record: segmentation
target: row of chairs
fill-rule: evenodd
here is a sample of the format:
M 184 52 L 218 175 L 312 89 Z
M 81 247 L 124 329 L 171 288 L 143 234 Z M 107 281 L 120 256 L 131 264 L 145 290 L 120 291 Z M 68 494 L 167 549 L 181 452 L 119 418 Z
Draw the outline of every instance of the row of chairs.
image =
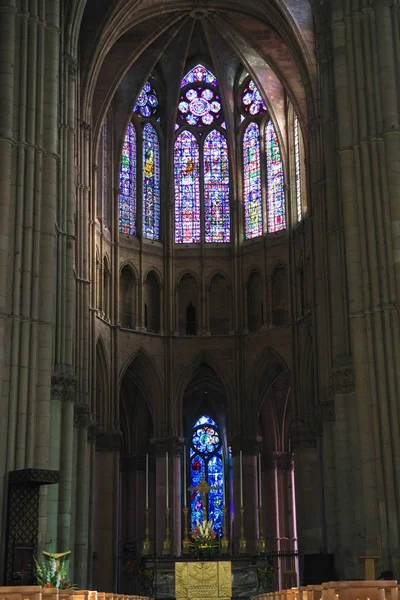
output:
M 399 591 L 397 581 L 387 580 L 359 580 L 355 581 L 336 581 L 323 583 L 320 585 L 312 585 L 271 592 L 254 596 L 252 600 L 399 600 Z

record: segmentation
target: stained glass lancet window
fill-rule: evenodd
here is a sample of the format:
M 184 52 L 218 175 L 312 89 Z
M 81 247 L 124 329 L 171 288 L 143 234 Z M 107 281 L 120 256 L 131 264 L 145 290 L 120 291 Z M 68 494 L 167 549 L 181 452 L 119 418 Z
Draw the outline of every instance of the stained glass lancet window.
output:
M 106 118 L 103 126 L 102 145 L 102 210 L 102 215 L 104 224 L 107 225 L 108 205 L 108 139 L 107 118 Z
M 206 480 L 209 486 L 213 486 L 207 497 L 207 511 L 208 519 L 212 520 L 216 535 L 222 535 L 222 511 L 224 500 L 224 476 L 222 442 L 222 436 L 218 425 L 209 415 L 204 415 L 194 424 L 189 454 L 190 476 L 191 487 L 197 487 L 202 479 Z M 202 495 L 198 492 L 192 490 L 190 503 L 191 513 L 191 530 L 195 527 L 198 521 L 202 521 L 205 517 Z
M 265 129 L 265 142 L 267 169 L 267 202 L 268 224 L 268 231 L 272 233 L 286 229 L 285 197 L 283 166 L 279 144 L 274 126 L 270 119 Z
M 246 129 L 243 138 L 243 169 L 244 193 L 243 197 L 245 218 L 245 235 L 246 239 L 251 239 L 262 235 L 263 231 L 262 212 L 261 164 L 260 155 L 259 126 L 254 122 L 251 122 Z
M 204 142 L 204 198 L 205 220 L 205 242 L 230 242 L 230 217 L 229 194 L 229 171 L 228 148 L 226 139 L 219 131 L 213 130 L 207 136 Z
M 190 132 L 185 130 L 177 137 L 174 147 L 174 171 L 175 193 L 175 243 L 195 243 L 200 241 L 200 192 L 199 169 L 199 148 L 195 136 Z
M 143 158 L 142 162 L 143 172 L 143 236 L 152 240 L 158 240 L 160 232 L 160 158 L 159 141 L 157 133 L 154 127 L 150 123 L 146 123 L 143 129 Z
M 119 198 L 119 228 L 121 233 L 132 235 L 136 235 L 136 133 L 134 125 L 130 123 L 126 133 L 123 147 L 121 160 L 119 182 L 120 191 Z
M 299 222 L 302 220 L 302 196 L 301 181 L 300 158 L 300 152 L 299 131 L 299 127 L 297 115 L 294 115 L 294 142 L 295 164 L 295 176 L 296 196 L 297 218 Z

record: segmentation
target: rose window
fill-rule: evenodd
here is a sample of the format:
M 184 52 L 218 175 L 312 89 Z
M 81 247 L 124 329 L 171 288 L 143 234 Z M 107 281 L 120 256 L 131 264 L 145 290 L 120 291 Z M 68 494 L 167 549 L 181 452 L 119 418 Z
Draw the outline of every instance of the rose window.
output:
M 211 125 L 220 119 L 221 115 L 221 103 L 219 95 L 213 90 L 208 88 L 199 87 L 195 88 L 192 87 L 181 95 L 178 107 L 179 111 L 179 118 L 190 125 L 199 127 Z

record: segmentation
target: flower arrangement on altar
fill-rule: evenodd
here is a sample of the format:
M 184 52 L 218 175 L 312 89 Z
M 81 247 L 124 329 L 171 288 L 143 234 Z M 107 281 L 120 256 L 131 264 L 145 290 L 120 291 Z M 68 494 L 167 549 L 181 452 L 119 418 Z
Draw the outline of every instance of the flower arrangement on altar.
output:
M 197 554 L 205 556 L 213 556 L 219 547 L 219 542 L 217 538 L 216 533 L 213 528 L 213 521 L 203 520 L 200 524 L 199 520 L 191 534 L 191 549 Z
M 46 560 L 40 562 L 34 557 L 37 584 L 45 588 L 71 589 L 75 588 L 68 578 L 68 562 L 70 551 L 59 554 L 55 554 L 47 552 L 43 552 Z

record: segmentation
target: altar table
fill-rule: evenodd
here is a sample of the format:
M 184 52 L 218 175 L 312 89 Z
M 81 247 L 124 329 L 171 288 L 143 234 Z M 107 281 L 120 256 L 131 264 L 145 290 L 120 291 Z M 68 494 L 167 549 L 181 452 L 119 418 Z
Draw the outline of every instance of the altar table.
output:
M 231 561 L 211 561 L 199 562 L 175 562 L 175 595 L 177 600 L 230 600 L 232 593 L 232 586 L 231 565 Z

